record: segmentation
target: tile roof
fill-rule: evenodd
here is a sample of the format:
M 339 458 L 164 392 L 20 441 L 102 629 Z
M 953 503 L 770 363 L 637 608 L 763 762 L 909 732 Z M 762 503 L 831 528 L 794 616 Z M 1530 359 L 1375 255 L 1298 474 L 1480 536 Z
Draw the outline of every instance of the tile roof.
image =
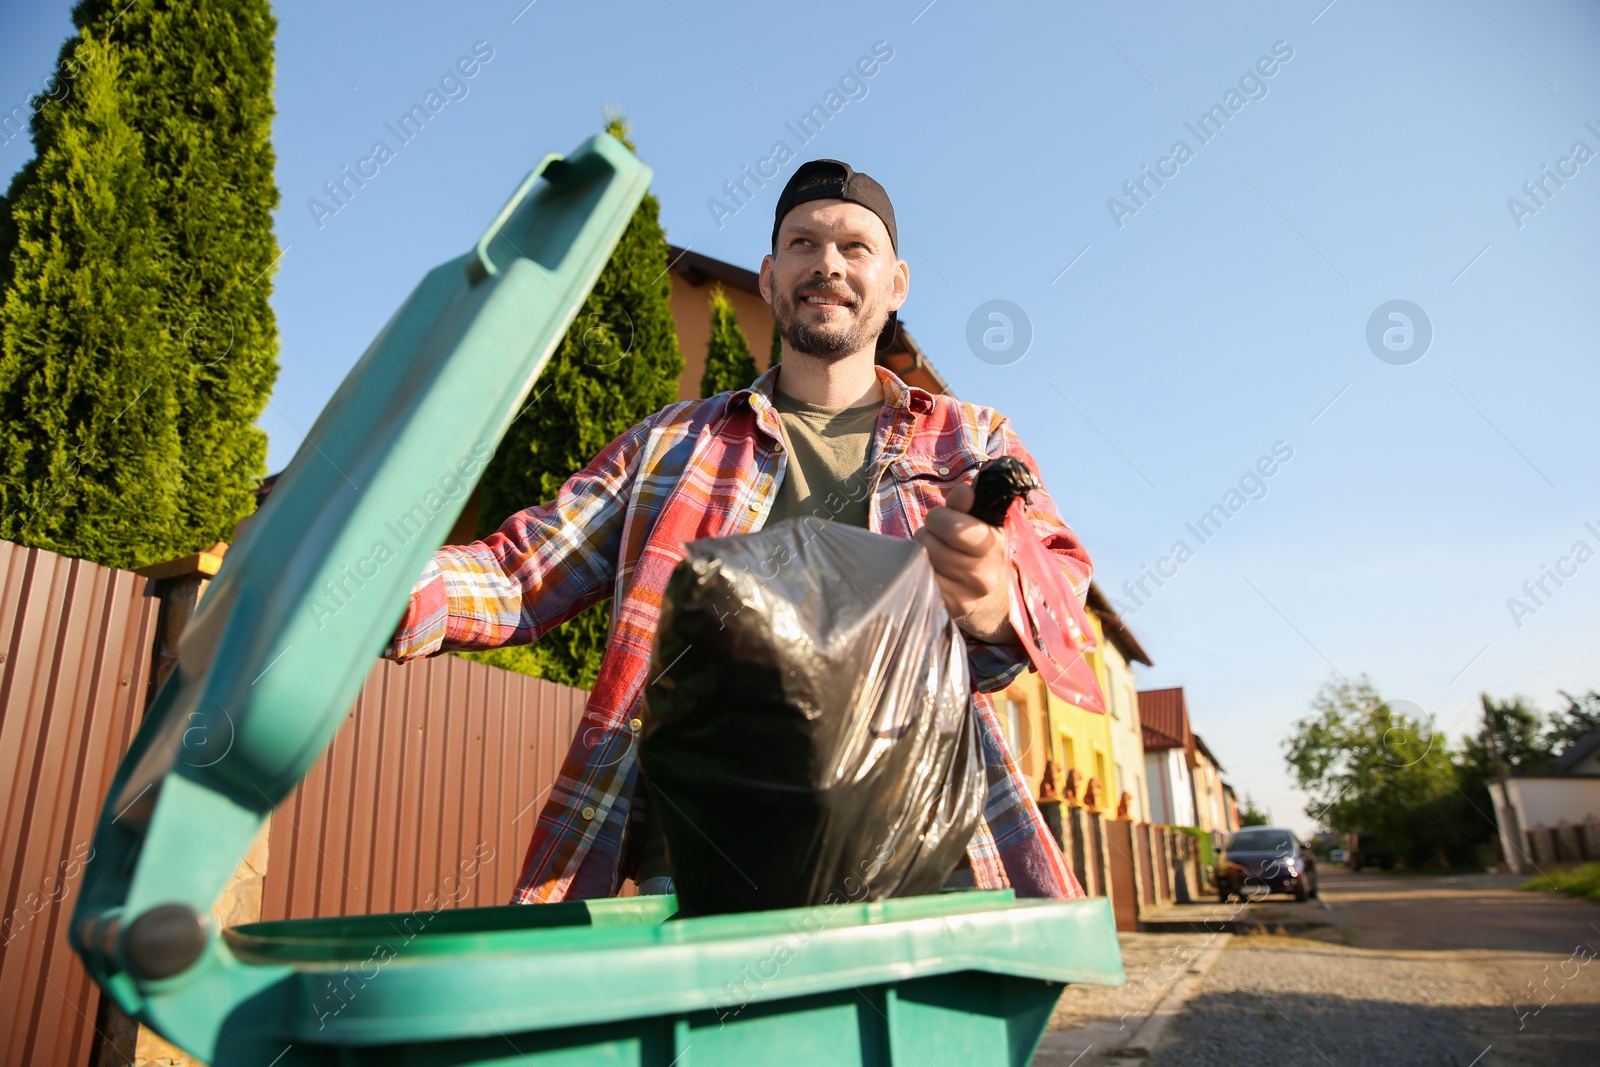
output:
M 1139 691 L 1138 696 L 1143 745 L 1146 750 L 1155 750 L 1190 747 L 1192 737 L 1187 709 L 1182 686 L 1163 689 Z

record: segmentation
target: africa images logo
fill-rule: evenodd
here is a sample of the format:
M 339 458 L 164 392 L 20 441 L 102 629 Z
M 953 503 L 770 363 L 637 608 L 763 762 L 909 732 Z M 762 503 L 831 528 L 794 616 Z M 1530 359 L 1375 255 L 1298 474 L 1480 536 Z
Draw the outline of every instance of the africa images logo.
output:
M 1011 301 L 997 299 L 985 302 L 974 309 L 967 322 L 966 337 L 970 349 L 979 360 L 994 366 L 1007 366 L 1020 361 L 1029 351 L 1033 338 L 1033 327 L 1030 319 L 1022 308 Z
M 1397 366 L 1410 365 L 1422 359 L 1429 349 L 1433 338 L 1433 328 L 1430 319 L 1420 306 L 1408 300 L 1396 299 L 1383 303 L 1371 313 L 1366 328 L 1366 340 L 1371 351 L 1383 362 Z

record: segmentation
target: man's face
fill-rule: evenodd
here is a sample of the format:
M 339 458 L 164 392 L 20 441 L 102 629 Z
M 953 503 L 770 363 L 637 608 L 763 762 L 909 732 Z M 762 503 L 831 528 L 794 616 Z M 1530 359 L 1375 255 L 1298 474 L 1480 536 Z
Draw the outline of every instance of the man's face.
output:
M 904 304 L 908 290 L 908 266 L 896 257 L 886 227 L 875 213 L 857 204 L 840 200 L 819 200 L 800 204 L 782 220 L 774 253 L 763 260 L 760 278 L 761 293 L 769 301 L 780 333 L 796 352 L 833 361 L 865 349 L 871 350 L 890 313 Z

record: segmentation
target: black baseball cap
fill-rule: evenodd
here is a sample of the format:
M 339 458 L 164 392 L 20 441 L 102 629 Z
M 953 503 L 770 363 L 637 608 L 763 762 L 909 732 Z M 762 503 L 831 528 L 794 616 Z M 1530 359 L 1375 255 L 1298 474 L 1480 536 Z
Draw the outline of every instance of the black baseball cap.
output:
M 802 164 L 785 186 L 777 202 L 772 233 L 772 243 L 775 248 L 781 222 L 789 212 L 802 203 L 825 199 L 837 199 L 859 204 L 876 214 L 885 225 L 894 249 L 898 255 L 897 228 L 892 204 L 885 190 L 876 180 L 838 160 L 818 159 Z
M 898 256 L 898 237 L 893 205 L 881 184 L 868 175 L 857 171 L 844 162 L 831 159 L 819 159 L 806 162 L 799 167 L 785 186 L 776 204 L 771 242 L 774 250 L 782 220 L 798 205 L 815 200 L 834 199 L 855 203 L 868 209 L 878 216 L 886 228 L 894 251 Z M 882 352 L 892 345 L 898 330 L 897 314 L 891 311 L 877 342 L 877 351 Z

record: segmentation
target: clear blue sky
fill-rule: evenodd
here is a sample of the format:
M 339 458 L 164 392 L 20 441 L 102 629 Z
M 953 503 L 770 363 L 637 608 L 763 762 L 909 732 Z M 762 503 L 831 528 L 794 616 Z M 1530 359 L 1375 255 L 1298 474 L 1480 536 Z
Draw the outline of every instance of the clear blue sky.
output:
M 893 195 L 914 284 L 904 318 L 959 394 L 1010 414 L 1113 597 L 1184 539 L 1195 552 L 1129 619 L 1157 665 L 1140 671 L 1140 687 L 1185 685 L 1196 723 L 1238 787 L 1293 824 L 1306 825 L 1280 759 L 1280 739 L 1326 677 L 1367 672 L 1386 696 L 1418 703 L 1452 736 L 1472 726 L 1480 690 L 1554 704 L 1556 689 L 1600 687 L 1600 560 L 1589 561 L 1519 621 L 1506 602 L 1583 540 L 1600 551 L 1595 294 L 1600 291 L 1600 156 L 1578 166 L 1573 143 L 1599 153 L 1600 12 L 1590 5 L 1461 0 L 1392 4 L 1353 0 L 1137 8 L 1098 0 L 1002 7 L 947 0 L 810 9 L 690 0 L 440 4 L 340 5 L 287 0 L 279 8 L 276 144 L 283 254 L 274 285 L 283 365 L 265 425 L 274 470 L 285 464 L 340 378 L 426 269 L 466 248 L 533 161 L 595 132 L 606 104 L 630 117 L 672 241 L 748 267 L 759 264 L 781 175 L 719 226 L 706 202 L 783 139 L 803 157 L 838 156 L 877 176 Z M 494 55 L 342 211 L 317 225 L 306 203 L 376 141 L 480 40 Z M 25 99 L 72 28 L 60 0 L 3 15 L 0 80 L 6 110 Z M 993 298 L 1021 306 L 1034 332 L 1026 358 L 1002 367 L 977 359 L 966 341 L 968 316 Z M 1396 298 L 1419 305 L 1433 326 L 1427 354 L 1403 366 L 1377 359 L 1366 338 L 1372 312 Z M 893 53 L 806 146 L 785 130 L 878 43 Z M 1279 441 L 1294 452 L 1208 542 L 1186 529 Z M 1279 43 L 1293 55 L 1239 93 L 1243 105 L 1206 144 L 1187 129 Z M 1506 204 L 1547 167 L 1578 171 L 1518 219 Z M 1178 169 L 1141 207 L 1122 193 L 1144 167 Z M 23 139 L 0 147 L 0 171 L 20 168 L 31 149 Z M 1181 139 L 1193 158 L 1162 164 Z

